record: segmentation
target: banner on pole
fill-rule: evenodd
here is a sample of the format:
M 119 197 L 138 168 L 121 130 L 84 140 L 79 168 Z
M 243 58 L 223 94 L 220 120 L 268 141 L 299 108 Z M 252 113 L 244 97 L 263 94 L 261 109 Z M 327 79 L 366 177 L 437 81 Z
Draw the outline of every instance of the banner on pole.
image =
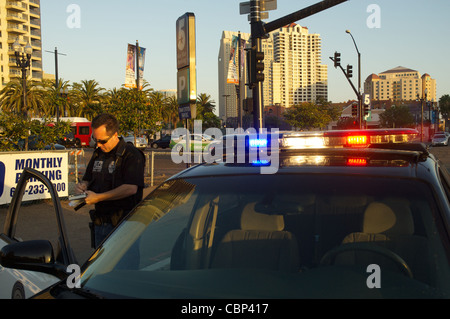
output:
M 136 58 L 137 54 L 136 45 L 128 44 L 127 53 L 126 72 L 125 83 L 125 87 L 130 88 L 136 88 Z M 139 47 L 139 78 L 143 80 L 144 72 L 145 56 L 146 50 L 145 48 Z M 142 84 L 140 84 L 140 89 L 142 89 Z
M 234 84 L 238 85 L 240 80 L 238 70 L 239 58 L 238 54 L 242 55 L 241 56 L 241 70 L 243 69 L 243 65 L 245 60 L 244 57 L 244 52 L 246 40 L 242 38 L 239 46 L 239 39 L 237 36 L 233 36 L 232 39 L 230 51 L 230 58 L 228 67 L 227 82 L 229 84 Z

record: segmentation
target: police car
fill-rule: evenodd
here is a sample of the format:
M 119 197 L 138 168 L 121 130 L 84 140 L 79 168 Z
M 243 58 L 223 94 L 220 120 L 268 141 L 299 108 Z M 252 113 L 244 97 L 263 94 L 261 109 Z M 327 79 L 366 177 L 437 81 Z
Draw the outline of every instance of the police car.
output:
M 421 143 L 416 143 L 418 131 L 409 129 L 329 131 L 317 132 L 284 132 L 262 136 L 232 136 L 223 148 L 220 161 L 211 161 L 194 166 L 170 178 L 145 198 L 112 233 L 82 267 L 79 288 L 74 288 L 64 280 L 38 294 L 35 298 L 174 298 L 182 299 L 209 298 L 257 299 L 338 298 L 450 298 L 450 178 L 445 168 Z M 14 268 L 52 269 L 56 264 L 52 259 L 36 263 L 37 256 L 9 258 L 13 251 L 26 251 L 27 243 L 23 242 L 15 247 L 1 250 L 0 261 Z M 48 256 L 46 245 L 36 249 Z
M 49 179 L 37 171 L 28 168 L 22 173 L 7 213 L 3 231 L 0 235 L 0 299 L 21 299 L 28 298 L 67 277 L 66 267 L 77 262 L 72 252 L 66 233 L 62 208 L 56 191 Z M 26 190 L 28 181 L 32 179 L 39 181 L 49 190 L 53 203 L 53 212 L 58 231 L 53 242 L 41 240 L 23 242 L 16 232 L 23 196 Z M 29 219 L 29 216 L 21 216 L 22 218 Z

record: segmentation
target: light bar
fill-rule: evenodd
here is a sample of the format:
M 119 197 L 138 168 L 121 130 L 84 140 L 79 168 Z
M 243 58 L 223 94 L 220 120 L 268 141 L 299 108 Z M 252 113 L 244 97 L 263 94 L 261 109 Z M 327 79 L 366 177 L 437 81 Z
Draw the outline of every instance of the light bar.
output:
M 287 150 L 315 148 L 326 148 L 360 147 L 369 147 L 373 145 L 401 143 L 409 143 L 412 141 L 417 140 L 418 131 L 414 129 L 374 129 L 372 130 L 344 130 L 313 132 L 286 132 L 281 135 L 280 145 L 281 149 Z
M 262 147 L 267 147 L 268 143 L 268 140 L 263 138 L 255 138 L 253 139 L 249 139 L 249 143 L 250 147 L 259 147 L 264 148 Z
M 323 136 L 295 136 L 291 137 L 283 138 L 282 143 L 283 141 L 282 147 L 287 148 L 297 149 L 308 148 L 322 148 L 327 145 L 323 137 Z
M 347 165 L 352 166 L 363 166 L 367 165 L 367 160 L 364 158 L 348 158 L 347 161 Z
M 350 145 L 367 145 L 368 140 L 366 135 L 351 135 L 347 137 L 347 143 Z

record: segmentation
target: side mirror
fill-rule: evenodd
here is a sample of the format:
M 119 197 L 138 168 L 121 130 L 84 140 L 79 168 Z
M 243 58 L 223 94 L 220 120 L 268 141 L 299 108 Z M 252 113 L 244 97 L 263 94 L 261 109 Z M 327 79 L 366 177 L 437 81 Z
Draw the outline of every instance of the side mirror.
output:
M 53 248 L 50 242 L 46 240 L 33 240 L 31 241 L 19 242 L 10 244 L 3 247 L 0 251 L 0 264 L 4 267 L 13 269 L 17 269 L 41 272 L 50 274 L 62 279 L 67 277 L 64 266 L 56 263 L 53 252 Z

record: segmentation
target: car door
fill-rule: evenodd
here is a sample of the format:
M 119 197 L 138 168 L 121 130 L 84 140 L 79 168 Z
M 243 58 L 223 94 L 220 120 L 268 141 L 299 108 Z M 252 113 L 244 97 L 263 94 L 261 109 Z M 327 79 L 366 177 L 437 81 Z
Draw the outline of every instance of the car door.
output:
M 28 297 L 57 282 L 66 276 L 65 270 L 69 264 L 76 264 L 76 260 L 69 243 L 65 224 L 61 206 L 57 193 L 49 179 L 41 173 L 33 169 L 25 168 L 18 182 L 10 205 L 9 206 L 4 225 L 3 233 L 0 234 L 0 298 L 12 298 L 10 297 L 23 298 Z M 49 237 L 53 237 L 54 241 L 48 240 L 51 245 L 52 252 L 51 253 L 55 258 L 54 262 L 50 265 L 29 265 L 23 266 L 16 258 L 17 267 L 11 265 L 11 261 L 7 261 L 8 255 L 20 256 L 29 253 L 31 258 L 38 255 L 38 246 L 48 241 L 38 240 L 28 240 L 23 241 L 17 233 L 17 229 L 19 225 L 19 221 L 25 220 L 38 226 L 38 220 L 30 220 L 29 216 L 22 216 L 25 218 L 20 219 L 23 195 L 28 190 L 27 185 L 30 180 L 39 181 L 50 192 L 51 198 L 52 206 L 49 205 L 49 210 L 54 210 L 55 224 L 55 234 L 39 234 L 39 228 L 37 231 L 39 239 Z M 50 211 L 50 217 L 53 217 Z

